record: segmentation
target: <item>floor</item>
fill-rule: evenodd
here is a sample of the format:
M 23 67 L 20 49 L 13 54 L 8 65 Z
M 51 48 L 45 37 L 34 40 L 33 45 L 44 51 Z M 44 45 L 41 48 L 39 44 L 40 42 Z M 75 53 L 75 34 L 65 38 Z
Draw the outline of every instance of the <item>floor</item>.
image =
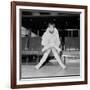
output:
M 21 67 L 21 78 L 25 79 L 36 78 L 51 77 L 59 77 L 74 76 L 79 76 L 80 74 L 80 62 L 79 61 L 81 60 L 72 60 L 71 62 L 71 60 L 67 62 L 66 62 L 65 66 L 66 64 L 66 69 L 62 69 L 58 63 L 56 62 L 52 62 L 54 61 L 45 64 L 45 65 L 38 70 L 35 68 L 35 65 L 37 64 L 22 64 Z

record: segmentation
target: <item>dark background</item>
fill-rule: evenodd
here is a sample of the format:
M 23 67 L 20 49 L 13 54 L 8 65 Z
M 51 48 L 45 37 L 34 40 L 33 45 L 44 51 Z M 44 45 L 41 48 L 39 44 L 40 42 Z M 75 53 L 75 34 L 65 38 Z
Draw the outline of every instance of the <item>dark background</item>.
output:
M 47 27 L 49 22 L 51 22 L 55 23 L 56 28 L 58 29 L 60 37 L 61 36 L 70 36 L 70 33 L 71 31 L 67 32 L 66 28 L 67 29 L 78 29 L 79 31 L 80 27 L 80 13 L 70 12 L 57 12 L 53 11 L 55 12 L 50 11 L 52 12 L 48 11 L 39 11 L 27 10 L 29 11 L 25 10 L 21 10 L 21 14 L 22 26 L 26 28 L 31 30 L 32 31 L 37 34 L 38 30 L 40 31 L 40 35 L 41 37 L 44 31 L 45 33 L 45 31 Z M 78 36 L 78 31 L 72 31 L 75 32 L 73 34 L 73 36 Z

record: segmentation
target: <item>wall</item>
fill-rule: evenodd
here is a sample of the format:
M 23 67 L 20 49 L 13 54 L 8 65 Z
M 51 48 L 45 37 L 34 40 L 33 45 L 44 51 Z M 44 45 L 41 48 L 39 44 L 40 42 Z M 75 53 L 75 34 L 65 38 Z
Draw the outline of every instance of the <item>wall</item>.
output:
M 0 3 L 0 90 L 10 90 L 10 1 L 12 0 L 1 0 Z M 55 90 L 69 90 L 67 89 L 72 90 L 76 90 L 80 89 L 78 90 L 86 89 L 86 90 L 90 89 L 90 77 L 89 78 L 89 84 L 87 85 L 82 85 L 68 86 L 52 87 L 39 88 L 35 88 L 29 89 L 27 90 L 47 90 L 51 89 L 53 90 L 57 89 Z M 90 0 L 30 0 L 31 1 L 35 2 L 36 1 L 41 2 L 56 3 L 71 4 L 75 4 L 88 5 L 90 10 Z M 90 23 L 90 11 L 89 9 L 88 14 L 89 18 L 88 19 L 88 23 Z M 90 25 L 88 28 L 88 38 L 90 38 L 89 32 L 90 34 L 89 28 L 90 30 Z M 90 76 L 90 70 L 88 70 L 88 75 Z M 87 58 L 89 58 L 88 61 L 89 59 L 88 63 L 90 63 L 90 56 Z M 90 40 L 89 39 L 88 46 L 90 46 Z M 88 49 L 88 53 L 90 53 L 90 47 Z M 25 90 L 27 89 L 23 89 L 21 90 Z M 90 68 L 90 64 L 89 67 L 87 68 Z M 25 0 L 21 0 L 23 1 Z M 30 1 L 28 0 L 26 0 L 28 1 Z

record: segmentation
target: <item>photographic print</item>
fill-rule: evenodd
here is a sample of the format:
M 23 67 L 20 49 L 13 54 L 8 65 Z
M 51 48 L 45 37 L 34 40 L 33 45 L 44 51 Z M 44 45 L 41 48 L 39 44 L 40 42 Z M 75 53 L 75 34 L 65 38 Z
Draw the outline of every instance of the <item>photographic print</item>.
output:
M 11 5 L 11 12 L 12 10 L 11 17 L 11 48 L 11 59 L 12 63 L 11 70 L 11 88 L 34 87 L 51 86 L 69 85 L 80 84 L 86 84 L 87 82 L 87 6 L 73 5 L 53 4 L 36 3 L 24 2 L 12 2 Z

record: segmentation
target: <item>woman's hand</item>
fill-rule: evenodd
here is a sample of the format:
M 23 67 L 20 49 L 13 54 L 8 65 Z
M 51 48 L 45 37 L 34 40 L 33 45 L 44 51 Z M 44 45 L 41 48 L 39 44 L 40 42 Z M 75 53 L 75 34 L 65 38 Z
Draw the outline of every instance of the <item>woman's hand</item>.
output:
M 54 47 L 59 53 L 61 50 L 59 47 L 55 46 Z
M 42 49 L 42 53 L 43 52 L 49 49 L 55 48 L 57 50 L 58 54 L 61 50 L 59 47 L 54 44 L 49 44 L 43 47 L 45 48 Z
M 49 45 L 48 45 L 44 46 L 44 48 L 42 49 L 42 53 L 43 52 L 51 48 L 51 46 Z

